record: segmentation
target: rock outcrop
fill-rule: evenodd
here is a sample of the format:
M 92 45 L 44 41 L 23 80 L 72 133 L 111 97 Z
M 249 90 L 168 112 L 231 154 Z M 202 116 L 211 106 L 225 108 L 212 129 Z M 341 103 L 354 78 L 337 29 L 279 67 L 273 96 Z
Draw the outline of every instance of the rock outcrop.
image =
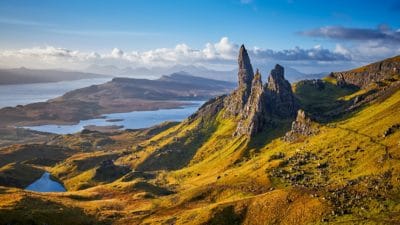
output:
M 313 127 L 311 119 L 310 119 L 302 109 L 301 109 L 297 111 L 297 115 L 296 119 L 292 124 L 291 130 L 283 137 L 284 140 L 288 142 L 293 142 L 298 140 L 299 138 L 304 137 L 310 136 L 318 132 L 318 129 Z
M 270 123 L 274 118 L 283 119 L 295 117 L 298 106 L 297 102 L 293 94 L 290 83 L 284 77 L 284 68 L 278 65 L 272 70 L 267 83 L 263 85 L 260 72 L 258 70 L 253 76 L 253 70 L 245 47 L 242 45 L 239 52 L 238 62 L 239 70 L 238 75 L 239 85 L 237 89 L 224 100 L 225 110 L 225 117 L 234 117 L 238 119 L 238 125 L 234 135 L 237 136 L 246 135 L 251 137 L 263 131 Z
M 100 166 L 96 169 L 94 179 L 97 181 L 111 181 L 119 178 L 131 171 L 130 170 L 129 167 L 125 166 L 121 166 L 115 165 L 113 161 L 111 160 L 106 160 L 102 162 L 101 162 Z
M 237 127 L 233 135 L 238 136 L 246 135 L 252 137 L 261 132 L 271 125 L 274 119 L 284 119 L 295 118 L 296 112 L 298 108 L 298 104 L 293 94 L 290 83 L 284 77 L 284 68 L 278 65 L 272 70 L 267 83 L 263 85 L 260 72 L 257 70 L 255 75 L 248 54 L 243 44 L 239 50 L 238 63 L 238 87 L 229 95 L 217 97 L 204 104 L 196 113 L 189 117 L 189 122 L 200 117 L 202 121 L 206 121 L 223 110 L 223 118 L 234 119 L 237 123 Z
M 265 84 L 266 89 L 267 107 L 271 114 L 283 118 L 294 118 L 296 114 L 298 108 L 298 104 L 293 94 L 292 89 L 290 84 L 284 77 L 284 68 L 278 64 L 277 64 L 273 70 L 268 78 L 268 83 Z
M 234 135 L 238 135 L 247 134 L 251 136 L 261 131 L 268 121 L 268 117 L 266 113 L 265 102 L 265 90 L 262 84 L 261 75 L 258 70 L 257 71 L 252 82 L 251 88 L 251 92 L 248 100 L 242 113 L 241 112 L 241 117 L 237 127 L 237 129 Z
M 251 93 L 252 85 L 254 74 L 252 66 L 247 51 L 243 44 L 239 50 L 238 63 L 238 88 L 227 98 L 227 102 L 226 106 L 227 108 L 226 112 L 226 116 L 235 116 L 239 115 L 244 108 L 246 104 Z
M 378 82 L 387 79 L 391 79 L 393 76 L 400 75 L 400 55 L 392 58 L 386 59 L 382 61 L 370 64 L 353 70 L 342 72 L 335 72 L 330 74 L 329 76 L 337 80 L 338 85 L 353 85 L 358 87 L 363 88 L 370 84 L 374 82 Z

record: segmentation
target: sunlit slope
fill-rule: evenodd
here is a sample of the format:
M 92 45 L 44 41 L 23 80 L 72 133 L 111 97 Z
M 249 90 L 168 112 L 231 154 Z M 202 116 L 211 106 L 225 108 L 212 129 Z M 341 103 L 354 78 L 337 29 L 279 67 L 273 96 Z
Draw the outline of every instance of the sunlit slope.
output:
M 230 136 L 216 135 L 218 142 L 223 143 L 217 151 L 206 154 L 215 141 L 212 137 L 197 152 L 203 152 L 201 160 L 194 160 L 185 168 L 167 174 L 168 180 L 179 187 L 179 194 L 159 200 L 167 207 L 174 207 L 176 215 L 155 217 L 162 220 L 177 217 L 177 222 L 200 224 L 197 219 L 190 221 L 186 218 L 195 215 L 202 215 L 213 220 L 224 217 L 221 221 L 236 217 L 238 221 L 249 223 L 262 220 L 281 221 L 281 224 L 293 224 L 293 220 L 285 220 L 291 211 L 301 213 L 303 219 L 296 217 L 300 224 L 306 221 L 316 223 L 322 221 L 356 223 L 367 220 L 374 224 L 383 219 L 388 223 L 399 220 L 398 215 L 400 200 L 397 196 L 399 185 L 400 166 L 399 161 L 400 147 L 399 149 L 400 132 L 395 131 L 391 134 L 384 137 L 386 131 L 400 122 L 400 90 L 382 102 L 376 102 L 345 119 L 319 126 L 318 134 L 296 143 L 287 143 L 278 138 L 258 149 L 249 160 L 236 162 L 235 150 L 240 149 L 241 141 Z M 253 204 L 266 209 L 272 206 L 277 213 L 270 214 L 254 208 Z M 295 203 L 287 203 L 287 198 L 282 197 L 290 194 L 297 196 Z M 217 130 L 223 130 L 224 125 L 229 131 L 229 121 Z M 320 213 L 316 215 L 314 207 L 318 208 Z M 278 153 L 284 153 L 281 158 Z M 224 208 L 220 213 L 219 207 Z M 156 224 L 157 219 L 152 219 Z
M 332 75 L 320 81 L 303 81 L 293 85 L 293 94 L 297 99 L 294 105 L 304 110 L 313 129 L 309 134 L 300 133 L 298 138 L 287 140 L 285 133 L 295 130 L 291 124 L 295 118 L 283 117 L 272 113 L 264 115 L 261 106 L 274 106 L 263 102 L 266 94 L 272 94 L 273 87 L 266 92 L 261 91 L 259 80 L 255 79 L 252 86 L 258 95 L 250 95 L 252 104 L 248 104 L 235 115 L 232 111 L 240 102 L 240 88 L 231 95 L 218 97 L 205 104 L 193 115 L 181 123 L 167 123 L 150 129 L 106 134 L 86 132 L 54 138 L 49 144 L 68 147 L 72 153 L 45 167 L 64 183 L 69 192 L 48 194 L 33 193 L 11 188 L 0 188 L 0 215 L 12 215 L 10 220 L 3 219 L 3 223 L 17 221 L 26 225 L 25 212 L 33 213 L 36 223 L 46 223 L 71 224 L 68 219 L 57 221 L 55 215 L 61 218 L 77 217 L 79 224 L 244 224 L 400 224 L 400 84 L 399 75 L 375 77 L 373 72 L 366 74 L 371 82 L 366 83 L 356 70 L 357 75 L 351 71 L 338 73 L 336 77 Z M 20 174 L 18 168 L 35 168 L 43 161 L 33 160 L 24 154 L 17 157 L 26 166 L 22 167 L 12 161 L 4 161 L 0 172 Z M 239 121 L 256 122 L 264 129 L 237 135 Z M 363 86 L 348 85 L 345 80 L 363 84 Z M 342 80 L 340 73 L 346 75 Z
M 262 144 L 252 144 L 242 137 L 233 138 L 234 122 L 217 113 L 214 119 L 207 120 L 207 124 L 215 126 L 207 137 L 200 142 L 193 140 L 187 143 L 201 143 L 191 158 L 182 168 L 158 171 L 152 176 L 137 176 L 123 177 L 109 184 L 105 184 L 80 191 L 61 194 L 44 195 L 14 190 L 1 189 L 3 199 L 9 199 L 1 204 L 0 213 L 12 215 L 17 222 L 24 211 L 15 210 L 19 207 L 29 211 L 34 205 L 40 209 L 35 211 L 36 221 L 50 222 L 56 219 L 47 215 L 51 213 L 59 218 L 73 216 L 79 219 L 78 223 L 139 224 L 160 224 L 174 221 L 175 224 L 318 224 L 328 220 L 330 224 L 362 224 L 368 222 L 372 224 L 396 224 L 399 220 L 397 212 L 399 211 L 399 148 L 400 132 L 395 129 L 389 133 L 387 130 L 400 122 L 400 91 L 381 102 L 376 102 L 343 119 L 318 126 L 319 133 L 294 143 L 289 143 L 277 138 Z M 140 145 L 144 152 L 152 153 L 157 142 L 161 146 L 181 141 L 179 135 L 184 130 L 197 130 L 200 123 L 196 118 L 191 122 L 187 121 L 164 130 L 149 140 L 143 141 Z M 125 155 L 116 160 L 129 162 L 132 155 Z M 85 155 L 75 155 L 76 163 L 85 159 Z

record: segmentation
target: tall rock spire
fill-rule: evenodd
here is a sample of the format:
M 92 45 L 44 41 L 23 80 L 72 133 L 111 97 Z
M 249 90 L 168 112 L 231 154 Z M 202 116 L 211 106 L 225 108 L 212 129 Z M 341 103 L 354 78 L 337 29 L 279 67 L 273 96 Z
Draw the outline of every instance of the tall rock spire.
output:
M 224 117 L 228 117 L 236 119 L 238 124 L 234 134 L 236 136 L 246 135 L 251 137 L 265 130 L 274 118 L 295 118 L 298 107 L 297 102 L 292 92 L 290 83 L 284 77 L 284 68 L 278 65 L 272 70 L 267 83 L 263 86 L 261 79 L 261 75 L 258 70 L 255 75 L 247 52 L 243 44 L 239 50 L 238 63 L 238 88 L 231 94 L 224 99 L 224 109 L 225 107 Z
M 254 75 L 253 69 L 246 49 L 244 45 L 242 45 L 239 50 L 238 63 L 239 68 L 238 69 L 238 74 L 239 88 L 241 87 L 245 87 L 249 89 L 250 89 Z M 247 90 L 248 92 L 251 90 Z
M 247 102 L 251 92 L 252 83 L 254 76 L 253 69 L 246 49 L 243 44 L 240 48 L 238 58 L 238 88 L 231 94 L 227 100 L 227 108 L 226 115 L 231 116 L 229 115 L 237 116 L 244 108 Z

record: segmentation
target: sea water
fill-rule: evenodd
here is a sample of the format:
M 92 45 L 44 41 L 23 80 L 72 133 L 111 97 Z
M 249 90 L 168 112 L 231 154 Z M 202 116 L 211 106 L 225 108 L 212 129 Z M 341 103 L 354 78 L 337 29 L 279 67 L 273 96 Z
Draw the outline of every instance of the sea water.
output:
M 205 101 L 192 101 L 189 105 L 178 108 L 172 109 L 162 109 L 150 111 L 136 111 L 124 113 L 118 113 L 106 114 L 102 115 L 102 118 L 83 120 L 76 124 L 68 125 L 55 125 L 55 124 L 35 126 L 25 126 L 25 128 L 38 131 L 45 132 L 60 134 L 70 134 L 82 131 L 85 128 L 83 127 L 92 125 L 97 126 L 122 126 L 122 129 L 135 129 L 151 127 L 151 126 L 159 124 L 166 121 L 181 121 L 183 120 L 195 112 Z

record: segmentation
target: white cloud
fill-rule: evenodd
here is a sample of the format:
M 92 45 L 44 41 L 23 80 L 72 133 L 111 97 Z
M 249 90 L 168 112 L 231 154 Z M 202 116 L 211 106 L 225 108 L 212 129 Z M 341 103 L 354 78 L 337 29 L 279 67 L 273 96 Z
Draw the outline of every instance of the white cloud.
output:
M 239 48 L 239 45 L 230 41 L 228 37 L 222 37 L 217 43 L 206 43 L 203 49 L 195 49 L 183 43 L 179 44 L 172 48 L 161 48 L 145 51 L 125 51 L 116 47 L 107 53 L 91 52 L 86 52 L 50 46 L 0 51 L 0 67 L 19 67 L 23 66 L 31 68 L 61 68 L 73 70 L 81 70 L 86 68 L 93 64 L 100 65 L 113 65 L 119 67 L 170 67 L 178 64 L 204 66 L 211 68 L 231 68 L 236 65 L 236 61 Z M 337 44 L 333 50 L 325 48 L 321 45 L 317 45 L 311 48 L 306 48 L 296 47 L 289 49 L 279 50 L 265 49 L 258 47 L 253 47 L 247 46 L 252 62 L 256 65 L 272 63 L 281 63 L 298 67 L 305 66 L 308 68 L 320 68 L 327 70 L 327 65 L 332 65 L 328 68 L 341 68 L 340 65 L 359 65 L 366 62 L 371 62 L 400 53 L 400 46 L 390 48 L 377 42 L 371 41 L 366 41 L 359 45 L 355 46 L 350 46 L 342 44 Z
M 336 44 L 336 46 L 334 50 L 334 52 L 344 55 L 349 55 L 350 53 L 350 51 L 342 45 L 340 44 Z
M 232 59 L 236 58 L 237 54 L 237 45 L 230 42 L 227 37 L 223 37 L 218 43 L 207 43 L 203 49 L 194 49 L 185 44 L 179 44 L 172 48 L 160 48 L 152 50 L 140 52 L 134 51 L 130 52 L 126 52 L 118 48 L 112 49 L 110 53 L 84 52 L 51 46 L 27 48 L 25 49 L 0 51 L 0 66 L 15 67 L 23 66 L 35 68 L 49 68 L 56 67 L 60 68 L 67 67 L 74 67 L 81 69 L 86 67 L 93 63 L 106 65 L 111 64 L 119 66 L 145 66 L 149 67 L 156 66 L 170 66 L 176 64 L 210 64 L 231 63 Z
M 111 56 L 115 58 L 122 58 L 124 56 L 124 52 L 121 50 L 117 48 L 114 48 L 111 53 Z

